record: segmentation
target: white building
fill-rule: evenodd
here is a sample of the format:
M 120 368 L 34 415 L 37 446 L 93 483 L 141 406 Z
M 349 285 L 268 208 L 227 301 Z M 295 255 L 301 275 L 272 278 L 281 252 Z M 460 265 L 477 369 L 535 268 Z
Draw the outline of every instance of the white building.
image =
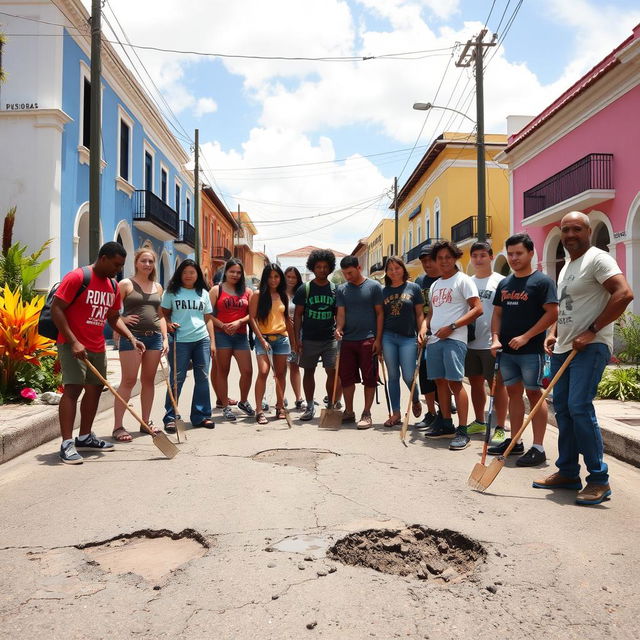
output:
M 277 264 L 284 270 L 289 267 L 296 267 L 301 273 L 303 281 L 306 282 L 313 279 L 314 275 L 306 269 L 306 264 L 307 260 L 312 251 L 320 249 L 314 246 L 306 246 L 292 251 L 277 255 L 276 260 Z M 336 250 L 330 249 L 336 257 L 336 268 L 339 268 L 338 264 L 340 259 L 346 255 Z

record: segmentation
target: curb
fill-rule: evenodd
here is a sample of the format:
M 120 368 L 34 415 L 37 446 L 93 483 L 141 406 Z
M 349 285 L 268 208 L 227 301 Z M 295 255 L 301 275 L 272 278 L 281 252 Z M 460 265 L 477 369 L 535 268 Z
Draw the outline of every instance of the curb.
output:
M 60 431 L 57 405 L 4 405 L 2 409 L 0 424 L 0 465 L 20 455 L 45 443 L 60 437 Z M 106 387 L 100 399 L 96 415 L 112 409 L 115 399 Z M 157 370 L 155 380 L 155 384 L 165 383 L 161 370 Z M 140 394 L 140 384 L 138 380 L 132 392 L 132 399 Z M 80 418 L 79 409 L 74 429 L 78 427 Z M 12 416 L 12 412 L 17 415 Z

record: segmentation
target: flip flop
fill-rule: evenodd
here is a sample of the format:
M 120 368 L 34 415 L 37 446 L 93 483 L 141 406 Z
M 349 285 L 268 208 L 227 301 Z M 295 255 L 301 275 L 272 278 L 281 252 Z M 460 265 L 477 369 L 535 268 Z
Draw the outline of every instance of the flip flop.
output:
M 390 418 L 386 421 L 384 422 L 384 426 L 389 428 L 392 427 L 402 424 L 402 419 L 398 417 L 399 418 Z
M 121 428 L 115 429 L 112 433 L 112 438 L 119 442 L 131 442 L 133 438 L 129 432 L 123 427 L 119 427 Z
M 257 412 L 255 419 L 257 424 L 264 425 L 268 424 L 268 420 L 263 412 L 259 412 L 258 414 Z

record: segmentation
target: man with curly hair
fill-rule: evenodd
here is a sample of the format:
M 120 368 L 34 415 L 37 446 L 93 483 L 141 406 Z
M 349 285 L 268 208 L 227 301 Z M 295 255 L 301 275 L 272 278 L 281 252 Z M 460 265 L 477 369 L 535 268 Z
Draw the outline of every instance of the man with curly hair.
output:
M 334 335 L 336 310 L 336 286 L 327 279 L 335 268 L 335 255 L 329 249 L 319 249 L 311 252 L 306 263 L 307 269 L 315 275 L 314 279 L 299 287 L 294 296 L 293 301 L 295 305 L 294 324 L 294 332 L 297 338 L 300 367 L 304 369 L 303 385 L 307 406 L 299 420 L 308 421 L 313 420 L 315 413 L 314 397 L 315 389 L 315 369 L 320 358 L 327 374 L 326 391 L 331 401 L 336 370 L 337 342 Z M 340 397 L 339 387 L 336 398 Z

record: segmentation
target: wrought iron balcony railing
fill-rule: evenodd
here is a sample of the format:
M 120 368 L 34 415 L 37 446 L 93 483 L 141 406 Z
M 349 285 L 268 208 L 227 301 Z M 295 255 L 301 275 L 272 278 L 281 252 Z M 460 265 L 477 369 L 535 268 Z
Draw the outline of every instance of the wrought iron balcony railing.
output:
M 423 241 L 408 251 L 404 255 L 404 261 L 408 263 L 419 258 L 421 250 L 425 247 L 431 246 L 437 242 L 441 241 L 441 238 L 428 238 Z
M 586 156 L 532 188 L 524 192 L 524 218 L 532 216 L 588 190 L 606 190 L 613 189 L 613 175 L 612 171 L 613 159 L 613 154 L 595 153 Z
M 455 243 L 460 243 L 466 240 L 478 237 L 477 236 L 478 230 L 478 216 L 470 216 L 451 227 L 451 240 Z M 491 238 L 492 226 L 491 215 L 486 218 L 486 236 Z
M 220 246 L 212 247 L 211 254 L 211 258 L 218 260 L 227 260 L 232 257 L 232 253 L 228 248 Z
M 195 227 L 185 220 L 180 220 L 180 233 L 178 241 L 195 249 Z
M 179 227 L 179 217 L 176 211 L 149 190 L 136 190 L 134 194 L 133 209 L 133 220 L 152 223 L 165 231 L 175 237 L 178 235 Z

